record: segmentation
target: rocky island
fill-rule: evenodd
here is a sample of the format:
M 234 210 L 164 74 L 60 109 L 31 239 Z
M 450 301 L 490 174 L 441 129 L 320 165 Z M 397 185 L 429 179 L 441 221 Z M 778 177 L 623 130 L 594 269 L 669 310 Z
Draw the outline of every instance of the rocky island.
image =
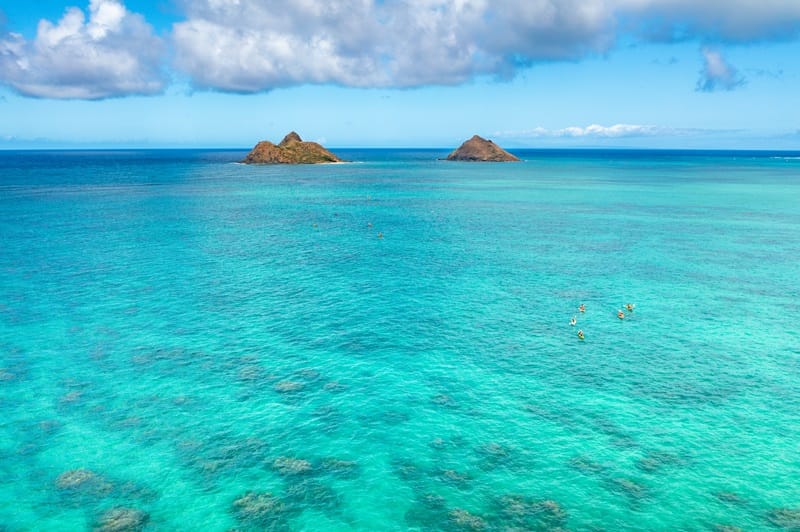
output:
M 276 145 L 268 141 L 260 141 L 241 162 L 247 164 L 308 164 L 342 162 L 337 156 L 319 144 L 314 142 L 303 141 L 297 133 L 293 131 L 284 137 L 280 144 Z
M 491 140 L 487 140 L 475 134 L 473 137 L 466 141 L 458 148 L 448 155 L 446 160 L 456 161 L 501 162 L 511 162 L 520 161 L 520 159 L 496 145 Z

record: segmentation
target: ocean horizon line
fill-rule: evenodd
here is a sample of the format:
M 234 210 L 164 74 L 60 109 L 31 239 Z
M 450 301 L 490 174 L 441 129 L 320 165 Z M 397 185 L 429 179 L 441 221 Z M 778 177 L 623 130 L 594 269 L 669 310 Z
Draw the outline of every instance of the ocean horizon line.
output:
M 779 154 L 800 155 L 800 149 L 742 148 L 674 148 L 648 147 L 581 146 L 583 147 L 510 147 L 506 149 L 519 152 L 554 153 L 596 153 L 600 152 L 633 153 L 694 154 L 733 154 L 737 153 L 750 154 Z M 59 147 L 0 147 L 0 153 L 31 152 L 99 152 L 132 151 L 144 152 L 215 151 L 249 151 L 253 147 L 227 146 L 207 146 L 185 147 L 161 146 L 147 147 L 143 146 Z M 372 146 L 343 145 L 328 147 L 332 150 L 365 151 L 420 151 L 443 152 L 452 151 L 456 146 Z

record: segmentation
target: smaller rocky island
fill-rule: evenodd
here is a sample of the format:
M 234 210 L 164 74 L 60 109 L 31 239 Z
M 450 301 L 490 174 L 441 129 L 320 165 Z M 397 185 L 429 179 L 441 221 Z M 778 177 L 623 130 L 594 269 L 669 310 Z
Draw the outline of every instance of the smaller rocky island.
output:
M 446 160 L 455 161 L 490 162 L 515 162 L 520 161 L 520 159 L 496 145 L 491 140 L 487 140 L 475 134 L 473 137 L 466 141 L 458 148 L 448 155 Z
M 276 145 L 268 141 L 260 141 L 241 162 L 245 164 L 311 164 L 343 162 L 341 159 L 318 143 L 303 141 L 297 133 L 293 131 L 284 137 L 280 144 Z

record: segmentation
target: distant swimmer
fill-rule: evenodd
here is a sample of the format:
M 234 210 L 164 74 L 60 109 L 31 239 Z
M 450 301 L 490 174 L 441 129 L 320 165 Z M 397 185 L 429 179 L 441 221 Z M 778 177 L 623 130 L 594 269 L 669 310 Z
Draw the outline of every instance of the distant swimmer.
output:
M 633 312 L 635 305 L 630 303 L 629 303 L 625 305 L 625 307 L 629 312 Z
M 368 227 L 369 228 L 370 228 L 374 225 L 370 222 L 369 221 L 367 225 Z
M 584 340 L 584 334 L 582 330 L 579 330 L 577 333 L 577 335 L 580 340 Z
M 622 310 L 618 310 L 617 317 L 622 320 L 623 319 L 625 318 L 625 315 Z
M 579 309 L 579 310 L 581 313 L 585 312 L 585 306 L 584 304 L 580 304 Z
M 378 238 L 381 239 L 383 238 L 383 233 L 381 232 L 380 231 L 377 235 Z
M 570 321 L 570 325 L 573 326 L 575 326 L 577 322 L 577 321 L 575 316 L 573 316 Z

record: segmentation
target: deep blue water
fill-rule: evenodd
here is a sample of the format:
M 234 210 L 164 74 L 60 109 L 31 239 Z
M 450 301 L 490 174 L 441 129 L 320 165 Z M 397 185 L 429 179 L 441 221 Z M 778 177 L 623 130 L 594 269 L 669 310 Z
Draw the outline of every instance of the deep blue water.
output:
M 440 161 L 449 150 L 333 150 L 353 163 L 315 166 L 248 166 L 233 164 L 247 152 L 226 150 L 0 152 L 0 484 L 0 529 L 13 530 L 377 530 L 736 530 L 800 530 L 800 265 L 800 152 L 521 150 L 522 164 L 475 164 Z M 621 321 L 616 314 L 628 302 L 636 305 Z

